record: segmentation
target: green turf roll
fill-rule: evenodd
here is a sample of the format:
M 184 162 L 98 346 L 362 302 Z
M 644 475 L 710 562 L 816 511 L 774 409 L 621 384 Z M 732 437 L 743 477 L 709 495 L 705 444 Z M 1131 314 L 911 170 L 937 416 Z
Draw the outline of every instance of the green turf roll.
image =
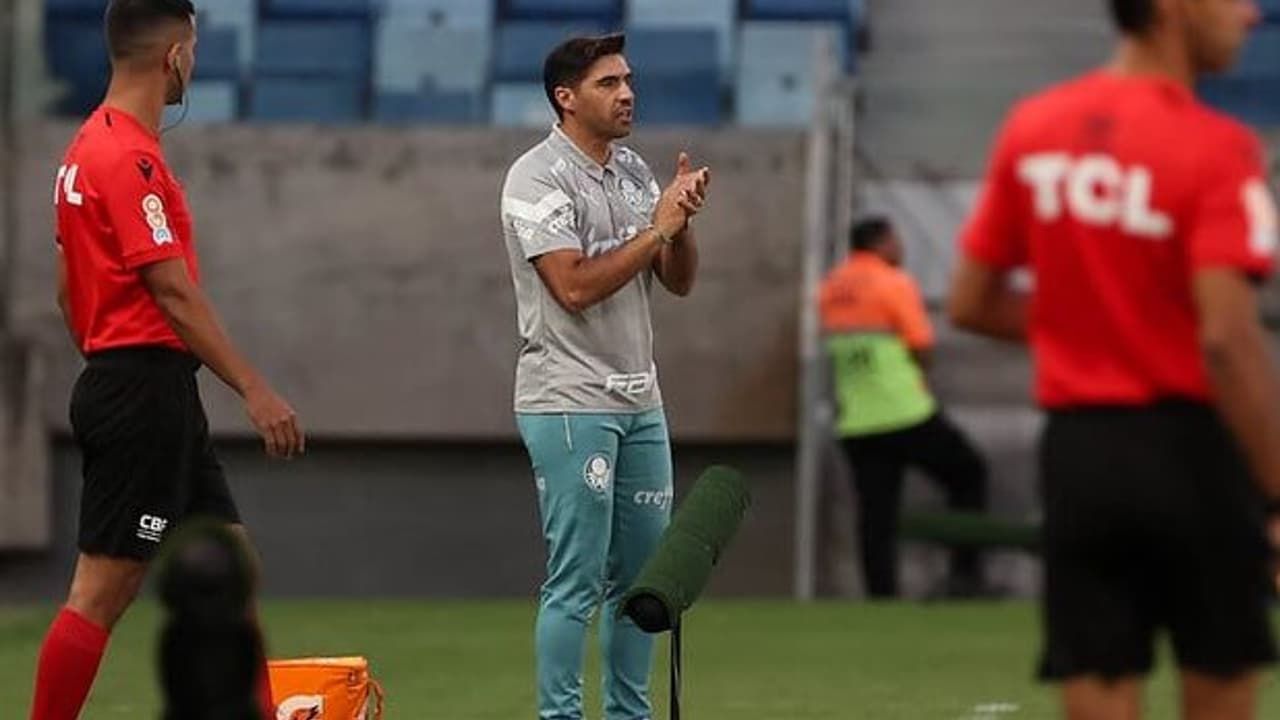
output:
M 905 513 L 901 518 L 898 535 L 904 539 L 935 543 L 952 547 L 1004 548 L 1038 552 L 1041 530 L 1036 525 L 997 519 L 977 513 L 951 512 Z
M 657 549 L 644 566 L 636 582 L 624 598 L 618 611 L 632 617 L 640 627 L 648 632 L 660 632 L 671 628 L 681 614 L 691 607 L 704 589 L 713 568 L 734 537 L 751 502 L 749 487 L 740 472 L 724 466 L 713 466 L 705 471 L 683 501 Z

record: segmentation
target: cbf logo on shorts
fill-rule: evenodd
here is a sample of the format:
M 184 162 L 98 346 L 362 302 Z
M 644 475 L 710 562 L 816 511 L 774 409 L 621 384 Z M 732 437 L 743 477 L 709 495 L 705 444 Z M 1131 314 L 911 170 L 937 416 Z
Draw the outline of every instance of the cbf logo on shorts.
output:
M 612 469 L 608 456 L 597 454 L 588 459 L 584 467 L 584 479 L 588 487 L 597 492 L 603 492 L 610 487 Z
M 136 536 L 140 539 L 156 543 L 160 543 L 168 524 L 168 520 L 159 516 L 148 514 L 143 514 L 139 520 L 139 524 Z

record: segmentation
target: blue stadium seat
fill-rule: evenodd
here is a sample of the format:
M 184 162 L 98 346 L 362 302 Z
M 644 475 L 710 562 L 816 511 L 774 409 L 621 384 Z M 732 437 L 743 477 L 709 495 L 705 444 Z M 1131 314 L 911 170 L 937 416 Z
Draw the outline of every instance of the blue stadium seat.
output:
M 851 22 L 861 15 L 862 0 L 746 0 L 744 16 L 749 19 L 806 20 L 833 20 Z
M 1260 0 L 1260 5 L 1263 11 L 1265 21 L 1275 23 L 1280 22 L 1280 0 Z
M 256 32 L 258 22 L 256 0 L 216 0 L 212 2 L 201 2 L 198 7 L 200 18 L 199 30 L 203 33 L 206 29 L 231 29 L 237 33 L 239 61 L 242 68 L 249 68 L 253 62 Z
M 211 79 L 234 80 L 241 76 L 241 67 L 239 47 L 239 35 L 235 28 L 221 28 L 202 25 L 199 29 L 198 53 L 195 71 L 197 79 Z
M 45 8 L 48 15 L 69 16 L 95 16 L 101 22 L 103 16 L 105 4 L 102 0 L 45 0 Z
M 693 2 L 686 0 L 631 0 L 628 5 L 627 30 L 630 35 L 639 30 L 683 28 L 708 29 L 715 33 L 719 52 L 719 61 L 722 77 L 729 77 L 736 45 L 736 11 L 738 0 L 700 0 Z
M 490 30 L 494 27 L 494 4 L 492 0 L 382 0 L 383 17 L 414 21 L 423 20 L 436 27 L 481 29 Z
M 721 118 L 721 79 L 719 71 L 716 32 L 706 29 L 639 29 L 628 34 L 626 53 L 634 73 L 637 98 L 637 121 L 644 123 L 671 124 L 717 124 Z
M 239 87 L 237 83 L 230 81 L 196 81 L 188 88 L 186 114 L 184 122 L 201 123 L 228 123 L 237 120 L 239 116 Z M 182 107 L 170 107 L 166 109 L 164 123 L 167 127 L 176 123 L 183 113 Z
M 718 71 L 703 71 L 657 76 L 638 76 L 635 84 L 637 122 L 643 124 L 718 125 L 722 120 L 722 88 Z
M 254 67 L 255 74 L 306 76 L 355 79 L 366 79 L 371 67 L 370 26 L 362 21 L 340 20 L 323 21 L 307 20 L 277 20 L 262 22 L 259 28 Z
M 594 20 L 612 25 L 617 23 L 623 16 L 623 0 L 504 0 L 502 10 L 504 17 L 515 19 L 540 20 L 571 19 L 585 19 Z
M 554 47 L 570 37 L 578 35 L 595 35 L 607 32 L 607 24 L 596 23 L 512 22 L 500 25 L 495 41 L 493 80 L 500 82 L 524 82 L 541 81 L 544 62 L 547 55 Z
M 847 34 L 842 24 L 804 23 L 747 22 L 743 26 L 741 41 L 742 45 L 736 83 L 737 118 L 740 123 L 751 126 L 801 127 L 809 125 L 812 114 L 815 47 L 824 35 L 836 43 L 838 55 L 847 53 Z
M 625 53 L 635 74 L 677 74 L 685 72 L 713 72 L 717 71 L 718 55 L 717 36 L 713 30 L 693 29 L 645 29 L 628 32 Z
M 379 0 L 262 0 L 262 8 L 265 16 L 271 18 L 368 18 L 372 16 L 376 4 L 380 4 Z
M 380 90 L 415 93 L 427 79 L 438 88 L 446 90 L 463 90 L 473 93 L 481 92 L 487 81 L 492 36 L 488 31 L 476 28 L 453 28 L 432 26 L 422 20 L 404 21 L 384 17 L 379 23 L 375 38 L 374 63 L 374 86 Z
M 346 79 L 285 78 L 262 77 L 255 79 L 251 90 L 248 117 L 253 120 L 270 121 L 332 123 L 357 122 L 365 118 L 363 86 L 362 82 Z
M 434 124 L 463 125 L 487 122 L 483 97 L 477 94 L 463 91 L 442 91 L 428 86 L 415 93 L 397 92 L 380 92 L 376 95 L 374 118 L 379 122 L 391 124 Z
M 1255 75 L 1272 76 L 1280 74 L 1280 25 L 1275 26 L 1265 25 L 1254 30 L 1246 45 L 1233 74 L 1253 76 Z
M 110 71 L 102 25 L 101 17 L 51 18 L 45 28 L 45 47 L 47 63 L 54 76 L 66 84 L 66 95 L 58 102 L 58 110 L 65 114 L 77 116 L 85 115 L 100 103 L 108 84 Z
M 1198 89 L 1201 97 L 1211 104 L 1247 123 L 1268 126 L 1280 126 L 1280 73 L 1269 76 L 1244 77 L 1236 76 L 1210 78 L 1201 82 Z
M 532 127 L 549 129 L 556 119 L 541 83 L 498 83 L 491 88 L 491 104 L 492 122 L 496 125 L 504 127 Z

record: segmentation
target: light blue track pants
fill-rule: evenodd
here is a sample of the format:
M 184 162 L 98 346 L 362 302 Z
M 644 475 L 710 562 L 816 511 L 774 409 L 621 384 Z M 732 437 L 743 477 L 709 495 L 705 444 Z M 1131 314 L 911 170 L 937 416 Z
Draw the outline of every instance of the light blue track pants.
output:
M 516 420 L 532 461 L 547 554 L 547 578 L 542 587 L 536 629 L 538 707 L 540 720 L 583 720 L 582 669 L 587 626 L 597 610 L 601 611 L 600 643 L 606 720 L 650 720 L 648 682 L 652 664 L 653 640 L 629 619 L 616 617 L 619 602 L 656 546 L 669 521 L 673 497 L 673 474 L 667 426 L 662 409 L 639 414 L 519 414 Z

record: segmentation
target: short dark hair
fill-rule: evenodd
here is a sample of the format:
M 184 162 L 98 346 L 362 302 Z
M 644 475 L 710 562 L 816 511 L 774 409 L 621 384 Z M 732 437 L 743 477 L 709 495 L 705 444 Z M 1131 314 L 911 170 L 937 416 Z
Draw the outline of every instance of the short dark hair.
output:
M 850 233 L 850 249 L 854 251 L 863 251 L 873 249 L 891 233 L 893 229 L 892 225 L 888 219 L 878 216 L 863 219 L 855 224 Z
M 583 81 L 593 65 L 603 57 L 623 53 L 626 42 L 624 33 L 615 33 L 594 37 L 574 37 L 565 41 L 552 50 L 545 59 L 543 75 L 545 92 L 558 118 L 563 119 L 563 111 L 555 97 L 555 90 L 559 87 L 575 87 Z
M 105 29 L 108 51 L 112 60 L 128 60 L 148 48 L 148 34 L 167 23 L 178 22 L 189 23 L 196 12 L 192 0 L 111 0 L 106 12 Z
M 1110 0 L 1111 11 L 1114 20 L 1121 32 L 1127 35 L 1138 35 L 1146 32 L 1155 24 L 1156 8 L 1154 0 Z

